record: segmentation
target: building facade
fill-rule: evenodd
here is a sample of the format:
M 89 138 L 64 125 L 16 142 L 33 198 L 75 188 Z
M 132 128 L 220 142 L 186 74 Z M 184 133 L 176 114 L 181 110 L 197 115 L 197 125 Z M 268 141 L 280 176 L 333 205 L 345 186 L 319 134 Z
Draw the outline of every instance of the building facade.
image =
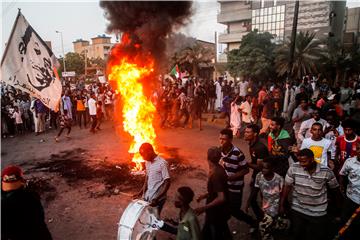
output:
M 327 37 L 335 37 L 337 40 L 342 41 L 346 5 L 346 1 L 299 1 L 299 7 L 297 27 L 297 31 L 307 31 L 314 32 L 319 39 Z M 295 6 L 295 1 L 269 1 L 261 0 L 252 2 L 252 30 L 256 29 L 260 32 L 269 32 L 273 34 L 276 40 L 282 41 L 291 36 L 293 25 Z
M 355 45 L 359 46 L 360 44 L 360 7 L 356 7 L 358 8 L 348 8 L 346 12 L 345 21 L 344 45 L 346 48 L 350 48 Z
M 114 43 L 111 43 L 111 37 L 110 37 L 103 35 L 98 35 L 97 37 L 91 38 L 92 43 L 90 45 L 90 42 L 86 40 L 79 39 L 73 42 L 74 50 L 74 52 L 82 55 L 86 55 L 88 59 L 97 59 L 95 58 L 107 59 L 107 58 Z
M 256 30 L 260 32 L 270 32 L 274 37 L 277 42 L 282 42 L 291 36 L 294 15 L 295 1 L 259 0 L 252 1 L 218 1 L 220 4 L 220 12 L 218 15 L 218 22 L 227 25 L 227 32 L 219 35 L 219 43 L 227 44 L 228 51 L 239 47 L 242 37 L 252 30 Z M 297 31 L 308 31 L 316 33 L 317 38 L 333 37 L 340 41 L 343 40 L 345 25 L 344 23 L 346 11 L 346 1 L 299 1 L 299 7 Z
M 240 46 L 240 42 L 243 36 L 247 34 L 251 29 L 251 1 L 219 1 L 220 5 L 220 11 L 217 17 L 218 22 L 227 26 L 226 32 L 219 34 L 218 42 L 221 44 L 227 44 L 227 50 L 230 51 L 239 47 Z

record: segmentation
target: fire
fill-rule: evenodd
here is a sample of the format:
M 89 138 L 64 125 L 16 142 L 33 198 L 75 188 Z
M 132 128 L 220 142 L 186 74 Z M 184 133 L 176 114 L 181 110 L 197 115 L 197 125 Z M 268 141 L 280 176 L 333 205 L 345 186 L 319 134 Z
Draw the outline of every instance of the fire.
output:
M 132 160 L 136 165 L 133 171 L 141 171 L 143 160 L 138 151 L 141 144 L 147 142 L 151 144 L 155 147 L 155 141 L 156 135 L 153 123 L 156 108 L 148 98 L 144 95 L 144 87 L 142 83 L 146 78 L 150 77 L 153 72 L 154 61 L 149 54 L 144 55 L 139 49 L 141 47 L 139 43 L 133 44 L 129 36 L 125 34 L 122 39 L 122 43 L 114 47 L 111 53 L 111 57 L 108 64 L 108 80 L 116 83 L 116 89 L 120 92 L 122 99 L 122 103 L 123 129 L 127 132 L 134 138 L 129 148 L 128 152 L 134 154 Z

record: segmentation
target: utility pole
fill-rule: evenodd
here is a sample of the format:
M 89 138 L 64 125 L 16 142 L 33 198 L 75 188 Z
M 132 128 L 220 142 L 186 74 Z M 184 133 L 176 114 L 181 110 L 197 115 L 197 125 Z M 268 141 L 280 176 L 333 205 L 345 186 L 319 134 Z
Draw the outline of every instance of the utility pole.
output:
M 288 73 L 288 80 L 290 77 L 293 66 L 295 49 L 296 36 L 297 32 L 298 15 L 299 9 L 299 0 L 297 0 L 295 3 L 294 12 L 293 23 L 291 37 L 290 55 L 290 59 Z
M 60 33 L 61 40 L 61 44 L 62 48 L 63 58 L 64 72 L 66 72 L 66 67 L 65 56 L 64 52 L 63 37 L 62 32 L 58 31 L 56 31 L 56 33 Z

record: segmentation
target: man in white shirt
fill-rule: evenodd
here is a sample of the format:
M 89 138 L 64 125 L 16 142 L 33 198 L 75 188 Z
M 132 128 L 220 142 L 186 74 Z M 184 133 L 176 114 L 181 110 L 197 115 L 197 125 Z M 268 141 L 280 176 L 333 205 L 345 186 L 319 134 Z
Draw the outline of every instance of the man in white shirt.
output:
M 241 103 L 240 108 L 239 106 L 239 111 L 241 111 L 242 122 L 241 124 L 242 126 L 240 132 L 242 133 L 246 127 L 248 125 L 255 121 L 254 120 L 252 116 L 252 105 L 251 101 L 252 99 L 250 95 L 246 95 L 245 97 L 245 101 Z
M 143 198 L 145 201 L 150 202 L 150 205 L 158 208 L 159 215 L 164 205 L 166 200 L 166 195 L 168 190 L 170 186 L 170 177 L 169 173 L 168 164 L 164 159 L 155 153 L 153 146 L 149 143 L 143 143 L 140 148 L 139 151 L 140 154 L 145 161 L 146 175 L 145 181 L 143 187 L 139 193 L 134 195 L 134 198 L 144 197 Z
M 299 144 L 300 145 L 302 141 L 306 138 L 312 137 L 311 136 L 311 134 L 310 130 L 313 124 L 316 122 L 320 123 L 323 127 L 325 129 L 328 125 L 327 121 L 321 118 L 320 119 L 320 114 L 318 109 L 314 109 L 312 113 L 312 118 L 302 122 L 297 136 Z
M 340 172 L 340 189 L 344 194 L 346 189 L 346 197 L 342 212 L 341 222 L 343 226 L 360 205 L 360 142 L 356 143 L 356 148 L 357 155 L 346 160 Z M 359 236 L 360 231 L 359 226 L 360 228 L 360 219 L 358 218 L 353 220 L 353 223 L 349 226 L 351 226 L 348 230 L 346 236 L 345 234 L 344 239 L 356 239 L 356 236 Z M 348 184 L 345 183 L 348 182 Z
M 311 132 L 312 136 L 308 138 L 305 138 L 303 142 L 302 141 L 301 149 L 311 149 L 314 154 L 314 158 L 316 162 L 321 164 L 325 166 L 329 166 L 328 158 L 333 160 L 335 157 L 335 148 L 331 140 L 323 138 L 323 127 L 321 123 L 315 122 L 311 127 Z
M 96 111 L 96 105 L 95 94 L 92 92 L 88 101 L 88 104 L 89 114 L 92 121 L 92 126 L 91 124 L 90 132 L 95 133 L 95 128 L 97 124 Z
M 249 84 L 247 80 L 246 82 L 244 78 L 240 81 L 239 86 L 239 94 L 243 99 L 247 94 L 248 86 Z

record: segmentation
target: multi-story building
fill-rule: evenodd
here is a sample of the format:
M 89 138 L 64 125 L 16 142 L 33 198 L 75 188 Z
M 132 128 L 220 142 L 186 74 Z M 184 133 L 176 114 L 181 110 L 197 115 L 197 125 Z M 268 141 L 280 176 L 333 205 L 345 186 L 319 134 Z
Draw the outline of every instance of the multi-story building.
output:
M 91 38 L 92 42 L 92 44 L 88 41 L 87 40 L 79 39 L 73 42 L 74 48 L 74 52 L 80 54 L 85 55 L 90 59 L 94 58 L 95 59 L 97 58 L 106 59 L 109 53 L 111 48 L 114 44 L 115 43 L 111 43 L 111 37 L 110 37 L 103 35 L 98 35 L 97 37 Z
M 336 38 L 341 41 L 344 28 L 344 20 L 346 1 L 299 1 L 299 7 L 297 27 L 297 31 L 310 31 L 316 33 L 316 38 L 323 38 L 328 36 Z M 295 5 L 295 1 L 269 1 L 261 0 L 252 2 L 252 30 L 256 29 L 260 32 L 269 32 L 273 34 L 277 40 L 282 41 L 291 36 L 293 24 Z
M 347 8 L 346 15 L 346 20 L 344 38 L 344 46 L 348 48 L 350 48 L 354 45 L 360 45 L 360 7 L 356 7 L 358 8 Z
M 240 46 L 240 42 L 243 36 L 247 34 L 251 29 L 251 1 L 231 1 L 217 0 L 220 4 L 220 11 L 217 17 L 217 21 L 222 24 L 227 25 L 227 29 L 225 33 L 219 34 L 218 42 L 221 44 L 227 44 L 227 50 L 230 51 L 239 47 Z
M 218 22 L 227 25 L 227 30 L 225 34 L 219 34 L 219 43 L 226 43 L 228 51 L 239 47 L 242 37 L 252 30 L 256 29 L 260 32 L 268 32 L 272 33 L 278 42 L 286 40 L 287 37 L 291 36 L 294 15 L 295 1 L 262 0 L 246 1 L 223 1 L 217 0 L 220 4 L 220 12 L 218 15 Z M 297 31 L 304 31 L 308 30 L 316 33 L 316 38 L 323 38 L 329 36 L 334 37 L 338 40 L 342 41 L 344 28 L 344 22 L 346 5 L 346 1 L 322 1 L 300 1 L 299 4 Z

